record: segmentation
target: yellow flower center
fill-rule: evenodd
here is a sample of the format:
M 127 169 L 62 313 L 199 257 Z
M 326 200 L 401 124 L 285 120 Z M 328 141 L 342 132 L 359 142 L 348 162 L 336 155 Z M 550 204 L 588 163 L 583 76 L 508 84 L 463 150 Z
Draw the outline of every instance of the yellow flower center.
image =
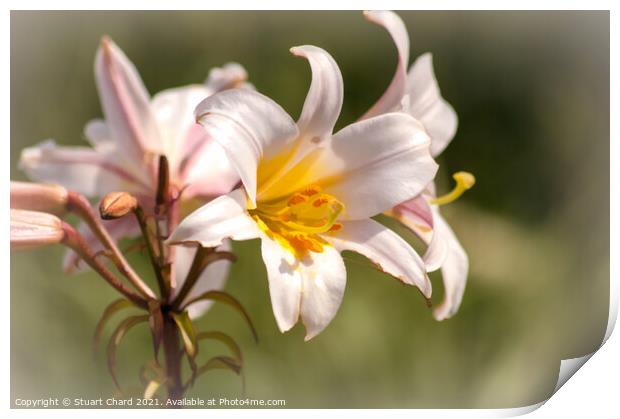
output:
M 318 186 L 310 186 L 283 199 L 271 202 L 258 202 L 257 207 L 249 212 L 261 230 L 300 259 L 310 251 L 320 253 L 328 243 L 319 234 L 337 231 L 342 228 L 341 224 L 335 223 L 344 208 L 343 204 L 333 196 L 322 192 Z
M 444 205 L 452 202 L 459 198 L 464 192 L 472 187 L 475 183 L 475 177 L 471 173 L 462 171 L 453 174 L 453 178 L 456 182 L 456 185 L 452 191 L 444 195 L 430 200 L 430 203 L 436 205 Z

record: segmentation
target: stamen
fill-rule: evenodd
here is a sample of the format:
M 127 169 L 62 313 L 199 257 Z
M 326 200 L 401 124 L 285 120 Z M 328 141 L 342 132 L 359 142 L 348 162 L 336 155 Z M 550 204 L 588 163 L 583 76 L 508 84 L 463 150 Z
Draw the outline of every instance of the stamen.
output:
M 430 200 L 430 203 L 436 205 L 444 205 L 452 202 L 459 198 L 464 192 L 472 187 L 475 183 L 475 177 L 471 173 L 462 171 L 453 174 L 453 178 L 456 182 L 456 185 L 452 191 L 446 194 L 436 198 Z
M 320 187 L 311 185 L 278 202 L 266 204 L 260 202 L 255 210 L 249 211 L 257 223 L 259 228 L 270 237 L 278 241 L 282 246 L 301 258 L 309 252 L 321 253 L 329 243 L 322 238 L 321 234 L 336 232 L 342 228 L 342 224 L 334 223 L 344 209 L 343 204 L 330 194 L 322 193 Z

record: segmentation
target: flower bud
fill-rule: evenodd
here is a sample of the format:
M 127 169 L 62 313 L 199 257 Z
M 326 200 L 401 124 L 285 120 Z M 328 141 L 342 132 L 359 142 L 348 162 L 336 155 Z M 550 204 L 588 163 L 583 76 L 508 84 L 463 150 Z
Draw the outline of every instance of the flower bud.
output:
M 111 192 L 104 197 L 100 204 L 99 209 L 101 217 L 106 220 L 121 218 L 134 210 L 138 207 L 138 202 L 136 198 L 130 194 L 125 192 Z
M 11 188 L 10 207 L 14 209 L 19 209 L 44 212 L 61 216 L 67 211 L 68 191 L 60 185 L 20 182 L 11 181 Z
M 51 244 L 59 243 L 64 239 L 65 235 L 62 221 L 57 217 L 51 214 L 41 212 L 16 209 L 11 209 L 10 230 L 10 236 L 11 248 L 15 250 L 22 250 L 35 248 Z

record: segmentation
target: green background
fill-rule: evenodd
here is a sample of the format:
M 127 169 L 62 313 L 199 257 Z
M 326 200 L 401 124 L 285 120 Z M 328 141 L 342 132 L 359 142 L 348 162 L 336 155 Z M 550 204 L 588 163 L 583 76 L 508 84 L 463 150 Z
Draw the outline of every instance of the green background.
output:
M 346 253 L 348 282 L 343 305 L 328 329 L 306 344 L 301 325 L 285 335 L 278 331 L 271 309 L 265 272 L 256 241 L 234 244 L 239 260 L 232 269 L 227 289 L 249 309 L 261 337 L 257 346 L 240 318 L 227 307 L 217 306 L 197 322 L 199 329 L 222 329 L 236 338 L 245 352 L 247 397 L 286 400 L 288 407 L 513 407 L 539 402 L 553 391 L 561 359 L 580 356 L 597 348 L 605 332 L 609 293 L 609 14 L 603 12 L 400 12 L 410 32 L 412 57 L 431 50 L 441 90 L 457 111 L 461 123 L 454 142 L 440 157 L 439 189 L 450 189 L 449 175 L 461 169 L 475 173 L 478 184 L 461 199 L 442 210 L 470 255 L 471 272 L 461 309 L 453 319 L 437 323 L 417 291 L 371 269 L 365 259 Z M 21 149 L 49 137 L 63 144 L 84 144 L 82 129 L 87 120 L 101 115 L 92 72 L 94 54 L 102 34 L 109 34 L 137 66 L 150 92 L 204 80 L 210 68 L 234 60 L 244 65 L 257 89 L 279 102 L 294 117 L 298 117 L 311 78 L 307 63 L 290 55 L 290 46 L 311 43 L 329 50 L 341 67 L 345 85 L 345 100 L 338 128 L 353 122 L 378 98 L 391 79 L 396 61 L 396 50 L 385 31 L 367 22 L 360 12 L 11 12 L 11 179 L 25 179 L 16 167 Z M 91 335 L 103 308 L 117 296 L 92 272 L 65 278 L 61 271 L 62 247 L 11 255 L 11 399 L 50 397 L 108 397 L 114 392 L 102 352 L 94 357 L 90 349 Z M 120 380 L 129 387 L 138 385 L 138 367 L 149 358 L 152 343 L 145 328 L 130 332 L 119 351 Z M 242 395 L 239 378 L 223 370 L 204 376 L 188 394 L 204 398 Z M 440 276 L 432 275 L 435 304 L 443 294 Z M 150 272 L 140 256 L 132 258 L 141 272 Z M 202 355 L 221 353 L 225 349 L 212 344 Z

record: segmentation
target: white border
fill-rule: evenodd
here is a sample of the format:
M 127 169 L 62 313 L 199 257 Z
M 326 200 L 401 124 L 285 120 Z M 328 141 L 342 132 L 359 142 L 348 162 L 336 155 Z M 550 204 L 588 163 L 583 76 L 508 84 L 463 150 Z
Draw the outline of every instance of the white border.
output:
M 514 416 L 537 410 L 529 416 L 537 418 L 561 417 L 566 418 L 590 416 L 609 417 L 610 413 L 618 411 L 617 394 L 617 374 L 620 369 L 620 340 L 614 335 L 608 341 L 616 321 L 618 309 L 619 274 L 617 259 L 611 259 L 610 315 L 605 338 L 607 342 L 599 352 L 579 359 L 563 361 L 557 388 L 558 392 L 543 408 L 535 410 L 543 403 L 518 409 L 478 410 L 383 410 L 379 411 L 337 410 L 338 416 L 414 416 L 424 418 L 465 417 L 477 418 Z M 232 0 L 217 2 L 178 0 L 171 2 L 158 1 L 142 2 L 130 0 L 108 0 L 104 3 L 58 0 L 53 3 L 55 9 L 111 9 L 126 10 L 133 9 L 190 10 L 207 8 L 217 10 L 250 9 L 350 9 L 370 9 L 377 8 L 435 10 L 458 9 L 479 10 L 484 9 L 507 10 L 611 10 L 611 138 L 620 139 L 620 134 L 616 120 L 618 91 L 617 76 L 619 72 L 617 47 L 618 43 L 617 19 L 614 2 L 593 0 L 587 1 L 566 0 L 559 2 L 532 0 L 494 2 L 488 1 L 470 1 L 465 4 L 461 0 L 409 1 L 398 0 L 342 2 L 320 0 L 308 1 L 265 1 L 259 2 Z M 15 1 L 11 0 L 4 3 L 8 6 L 1 20 L 3 65 L 1 69 L 4 97 L 1 103 L 0 116 L 4 130 L 3 143 L 4 175 L 1 182 L 2 196 L 8 197 L 10 118 L 10 80 L 8 63 L 10 55 L 10 9 L 21 10 L 50 9 L 49 1 Z M 216 411 L 192 410 L 182 411 L 183 415 L 202 417 L 206 416 L 229 417 L 250 413 L 253 417 L 291 417 L 291 409 L 277 410 L 230 410 Z M 4 336 L 9 336 L 10 324 L 9 244 L 6 238 L 2 243 L 2 255 L 4 268 L 2 317 Z M 10 406 L 9 344 L 5 339 L 0 346 L 4 375 L 0 382 L 4 410 Z M 618 177 L 618 147 L 616 142 L 612 141 L 611 146 L 611 214 L 619 214 L 617 183 Z M 32 410 L 10 410 L 9 416 L 40 417 L 42 413 L 54 417 L 83 416 L 85 412 L 77 410 L 36 411 Z M 115 410 L 111 414 L 130 417 L 146 415 L 150 417 L 169 417 L 170 412 L 162 411 Z M 610 253 L 618 255 L 618 224 L 612 216 Z M 8 205 L 2 207 L 5 222 L 1 225 L 4 237 L 8 237 Z M 94 411 L 87 412 L 90 417 L 110 417 L 111 410 Z M 590 357 L 594 357 L 579 374 L 579 379 L 566 382 Z M 314 415 L 314 411 L 294 411 L 295 416 Z

